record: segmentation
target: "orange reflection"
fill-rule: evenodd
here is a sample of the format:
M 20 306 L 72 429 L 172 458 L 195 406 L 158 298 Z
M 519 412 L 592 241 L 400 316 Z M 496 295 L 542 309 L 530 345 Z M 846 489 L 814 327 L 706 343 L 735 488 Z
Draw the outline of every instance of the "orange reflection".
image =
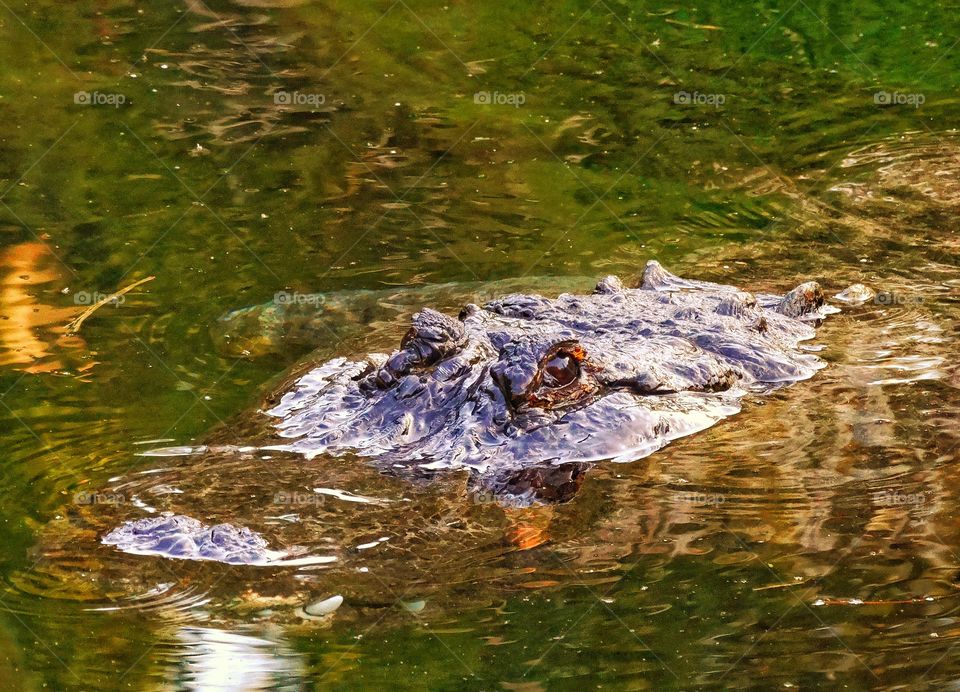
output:
M 56 307 L 37 302 L 38 287 L 61 282 L 63 278 L 55 257 L 48 246 L 41 242 L 26 242 L 9 247 L 0 254 L 0 350 L 0 366 L 13 366 L 20 370 L 32 373 L 54 372 L 63 368 L 63 364 L 54 351 L 64 348 L 77 349 L 85 348 L 85 344 L 79 336 L 66 334 L 65 323 L 79 312 L 79 308 Z
M 554 513 L 551 505 L 535 505 L 530 507 L 518 508 L 505 507 L 505 513 L 510 524 L 506 532 L 507 540 L 519 550 L 530 550 L 547 542 L 550 538 L 548 531 Z

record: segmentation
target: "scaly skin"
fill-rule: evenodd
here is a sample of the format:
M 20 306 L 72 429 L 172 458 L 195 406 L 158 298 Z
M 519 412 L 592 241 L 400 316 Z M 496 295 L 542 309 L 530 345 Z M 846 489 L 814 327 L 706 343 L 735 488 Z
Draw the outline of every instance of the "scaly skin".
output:
M 508 295 L 483 306 L 466 305 L 458 320 L 426 308 L 414 316 L 412 327 L 394 354 L 374 354 L 362 360 L 335 359 L 303 375 L 268 413 L 275 418 L 277 431 L 288 441 L 276 447 L 306 455 L 355 453 L 376 459 L 381 468 L 429 471 L 467 466 L 486 478 L 538 467 L 603 459 L 632 460 L 649 454 L 673 439 L 695 432 L 739 410 L 739 400 L 747 390 L 763 390 L 808 378 L 824 364 L 798 344 L 816 335 L 811 320 L 822 317 L 823 294 L 814 282 L 802 284 L 785 296 L 751 296 L 732 287 L 682 280 L 651 261 L 639 289 L 625 289 L 614 276 L 603 280 L 592 295 L 562 295 L 555 299 L 523 294 Z
M 813 324 L 827 313 L 818 284 L 804 283 L 784 296 L 752 295 L 729 286 L 683 280 L 650 261 L 639 288 L 627 289 L 613 276 L 600 281 L 592 295 L 563 294 L 554 299 L 525 294 L 507 295 L 481 306 L 466 305 L 457 319 L 427 308 L 413 316 L 413 325 L 393 354 L 373 354 L 362 360 L 334 359 L 300 376 L 268 411 L 280 440 L 259 449 L 295 452 L 306 456 L 355 454 L 373 459 L 384 472 L 424 477 L 445 469 L 471 469 L 476 485 L 510 505 L 565 501 L 575 494 L 589 465 L 598 460 L 630 461 L 646 456 L 677 438 L 697 432 L 740 410 L 740 400 L 746 392 L 762 393 L 812 376 L 824 363 L 798 345 L 816 335 Z M 122 525 L 104 540 L 124 550 L 194 559 L 263 563 L 273 560 L 259 535 L 230 525 L 208 526 L 183 517 L 173 520 L 146 519 Z

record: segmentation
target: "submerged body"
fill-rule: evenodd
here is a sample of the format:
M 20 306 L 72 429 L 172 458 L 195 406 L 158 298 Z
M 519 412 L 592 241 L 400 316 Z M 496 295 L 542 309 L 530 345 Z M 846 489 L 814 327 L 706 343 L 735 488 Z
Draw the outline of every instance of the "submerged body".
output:
M 279 355 L 295 358 L 310 351 L 331 338 L 367 331 L 372 323 L 391 323 L 428 304 L 439 310 L 456 309 L 468 302 L 482 303 L 506 294 L 536 290 L 542 293 L 557 295 L 563 292 L 581 292 L 589 289 L 593 281 L 586 277 L 560 277 L 546 276 L 508 279 L 486 282 L 443 283 L 378 289 L 345 290 L 308 294 L 280 292 L 269 302 L 233 310 L 219 318 L 210 328 L 211 338 L 218 352 L 229 357 L 251 359 Z

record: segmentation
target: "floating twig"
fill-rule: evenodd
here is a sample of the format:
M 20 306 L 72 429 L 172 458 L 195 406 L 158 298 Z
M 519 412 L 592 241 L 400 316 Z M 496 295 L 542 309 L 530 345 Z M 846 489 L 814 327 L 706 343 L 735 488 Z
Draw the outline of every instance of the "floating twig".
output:
M 786 588 L 790 588 L 807 584 L 814 580 L 812 577 L 807 579 L 790 582 L 777 583 L 754 587 L 753 587 L 752 591 L 762 591 Z
M 83 322 L 102 306 L 113 301 L 139 286 L 156 278 L 155 276 L 148 276 L 129 285 L 101 299 L 86 309 L 66 326 L 66 330 L 68 334 L 74 334 L 78 332 Z
M 668 18 L 663 21 L 672 24 L 688 28 L 716 31 L 722 31 L 723 27 L 712 25 L 695 23 L 683 21 Z
M 937 596 L 914 596 L 909 598 L 899 599 L 864 600 L 857 598 L 837 598 L 829 597 L 817 599 L 812 605 L 817 606 L 839 606 L 843 605 L 852 606 L 886 606 L 916 604 L 934 602 L 953 597 L 959 594 L 944 594 Z

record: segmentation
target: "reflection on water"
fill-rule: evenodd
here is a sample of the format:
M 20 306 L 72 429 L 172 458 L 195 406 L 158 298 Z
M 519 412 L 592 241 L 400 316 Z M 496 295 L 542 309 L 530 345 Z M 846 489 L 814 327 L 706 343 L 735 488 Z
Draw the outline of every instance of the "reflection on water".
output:
M 176 690 L 302 690 L 303 664 L 298 655 L 283 644 L 244 634 L 199 627 L 186 627 L 176 632 L 182 648 L 172 649 L 168 655 L 173 658 L 169 682 Z
M 78 336 L 66 334 L 66 323 L 83 308 L 57 307 L 40 302 L 42 293 L 53 294 L 65 281 L 63 266 L 51 248 L 42 242 L 26 242 L 7 247 L 0 256 L 0 271 L 4 271 L 0 283 L 0 366 L 12 366 L 30 373 L 50 373 L 61 369 L 65 366 L 56 354 L 65 350 L 84 351 L 86 345 Z M 87 363 L 82 369 L 87 369 L 93 364 Z
M 955 174 L 960 162 L 960 148 L 957 141 L 957 132 L 952 130 L 944 133 L 912 132 L 904 133 L 889 141 L 880 141 L 850 152 L 840 165 L 855 176 L 867 170 L 872 179 L 835 185 L 832 189 L 842 192 L 854 198 L 863 205 L 885 206 L 888 213 L 916 212 L 925 209 L 931 214 L 940 206 L 951 207 L 960 202 L 960 189 Z
M 103 488 L 103 504 L 68 508 L 67 519 L 47 526 L 40 560 L 25 578 L 37 593 L 84 594 L 92 577 L 120 592 L 143 594 L 175 575 L 157 617 L 212 617 L 232 623 L 257 622 L 286 627 L 294 638 L 317 630 L 302 609 L 332 593 L 343 594 L 344 604 L 333 616 L 334 633 L 374 627 L 388 648 L 411 624 L 459 643 L 478 636 L 508 648 L 522 641 L 549 649 L 549 636 L 564 636 L 563 603 L 584 620 L 585 628 L 619 617 L 631 626 L 607 635 L 631 651 L 640 639 L 689 636 L 681 623 L 695 618 L 698 643 L 709 646 L 706 669 L 689 668 L 679 659 L 668 662 L 702 684 L 735 683 L 779 651 L 792 651 L 804 670 L 868 682 L 887 651 L 920 644 L 939 657 L 952 637 L 959 567 L 950 547 L 960 540 L 960 529 L 953 520 L 957 398 L 950 376 L 951 333 L 936 292 L 925 291 L 924 301 L 851 307 L 825 324 L 818 339 L 831 366 L 810 382 L 749 403 L 743 414 L 634 465 L 603 464 L 591 471 L 569 504 L 506 509 L 470 492 L 463 477 L 422 485 L 385 477 L 358 460 L 321 459 L 320 464 L 278 454 L 266 460 L 258 454 L 167 458 L 161 468 L 117 479 Z M 334 554 L 337 560 L 319 567 L 240 573 L 126 556 L 98 543 L 98 537 L 127 517 L 188 510 L 210 522 L 243 521 L 276 547 Z M 518 628 L 516 616 L 528 603 L 550 622 L 542 633 Z M 82 574 L 64 568 L 63 554 L 89 555 Z M 538 667 L 562 668 L 563 649 L 548 651 Z M 232 439 L 250 428 L 241 421 L 220 434 Z M 197 590 L 204 595 L 201 611 L 183 596 Z M 889 290 L 909 294 L 918 289 L 905 279 Z M 826 283 L 838 287 L 848 278 L 844 269 Z M 764 674 L 789 680 L 789 673 L 763 668 Z M 910 674 L 918 674 L 929 659 L 923 655 Z M 889 632 L 887 621 L 896 612 L 899 626 Z M 747 649 L 752 663 L 737 665 Z M 361 666 L 349 658 L 337 666 Z
M 955 9 L 930 3 L 902 3 L 896 16 L 870 2 L 637 8 L 616 3 L 540 5 L 225 1 L 213 2 L 11 6 L 0 22 L 0 180 L 0 415 L 5 427 L 0 671 L 25 687 L 294 688 L 302 686 L 488 688 L 757 686 L 942 687 L 960 676 L 960 524 L 956 522 L 960 397 L 957 210 L 956 57 L 947 50 Z M 152 446 L 240 445 L 263 432 L 257 408 L 282 372 L 315 346 L 314 360 L 393 347 L 423 301 L 453 312 L 462 298 L 497 278 L 552 292 L 539 277 L 632 276 L 652 256 L 684 275 L 776 293 L 815 277 L 833 294 L 859 280 L 878 295 L 829 319 L 817 337 L 829 366 L 808 382 L 746 404 L 742 414 L 634 464 L 603 464 L 577 476 L 568 503 L 504 508 L 455 475 L 421 483 L 385 476 L 358 460 L 215 452 L 177 457 L 134 456 Z M 124 522 L 167 512 L 251 529 L 275 550 L 337 559 L 310 565 L 233 565 L 123 554 L 101 539 Z M 72 338 L 62 328 L 81 308 L 76 293 L 107 293 L 150 274 L 149 297 L 103 308 Z M 292 327 L 269 301 L 279 293 L 335 298 L 331 310 Z M 925 92 L 923 108 L 876 107 L 877 85 Z M 722 109 L 674 102 L 680 89 L 727 95 Z M 80 89 L 127 97 L 121 109 L 77 105 Z M 520 108 L 476 101 L 481 91 L 525 95 Z

